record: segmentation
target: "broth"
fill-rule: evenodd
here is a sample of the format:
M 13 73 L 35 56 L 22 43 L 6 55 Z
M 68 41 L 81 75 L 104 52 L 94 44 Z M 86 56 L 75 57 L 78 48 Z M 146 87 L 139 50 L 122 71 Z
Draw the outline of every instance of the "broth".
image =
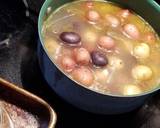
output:
M 104 1 L 76 1 L 64 5 L 56 10 L 44 21 L 42 31 L 44 42 L 44 46 L 49 56 L 61 71 L 65 73 L 68 77 L 81 85 L 99 93 L 117 95 L 132 95 L 144 93 L 157 87 L 160 82 L 160 58 L 160 39 L 152 27 L 141 17 L 128 9 L 124 9 L 112 3 Z

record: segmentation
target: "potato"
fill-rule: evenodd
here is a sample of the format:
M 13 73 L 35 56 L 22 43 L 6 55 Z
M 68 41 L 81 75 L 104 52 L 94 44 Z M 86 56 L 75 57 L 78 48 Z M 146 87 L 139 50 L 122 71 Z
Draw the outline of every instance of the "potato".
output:
M 148 57 L 149 57 L 150 53 L 150 47 L 145 43 L 140 43 L 139 45 L 135 46 L 133 50 L 133 54 L 136 58 L 140 58 L 144 59 Z
M 110 50 L 111 48 L 112 50 L 115 46 L 115 41 L 112 37 L 108 36 L 101 36 L 98 42 L 99 47 Z
M 136 85 L 125 85 L 123 89 L 123 93 L 122 91 L 123 95 L 131 95 L 140 94 L 141 93 L 141 89 Z
M 84 48 L 78 48 L 73 50 L 75 51 L 73 52 L 75 59 L 78 64 L 87 65 L 89 63 L 90 59 L 90 53 Z
M 60 59 L 60 65 L 63 67 L 61 68 L 67 72 L 70 72 L 75 68 L 76 64 L 74 60 L 69 56 L 64 55 L 64 57 L 63 55 Z
M 89 21 L 93 22 L 97 22 L 100 18 L 100 16 L 98 12 L 94 10 L 91 10 L 87 12 L 86 16 Z
M 85 6 L 85 7 L 89 8 L 93 8 L 93 2 L 91 1 L 86 1 Z
M 132 70 L 132 75 L 134 79 L 144 81 L 144 80 L 148 80 L 152 77 L 153 73 L 151 69 L 152 68 L 147 67 L 149 66 L 141 65 L 137 65 L 139 66 L 135 66 Z
M 133 24 L 126 24 L 126 26 L 125 24 L 123 28 L 124 30 L 124 34 L 129 37 L 133 39 L 135 39 L 135 40 L 140 38 L 140 33 L 137 27 L 138 26 L 136 26 Z
M 97 69 L 95 72 L 95 78 L 99 83 L 106 84 L 108 77 L 109 73 L 108 69 Z
M 74 70 L 73 71 L 71 75 L 73 79 L 74 79 L 79 82 L 85 86 L 87 86 L 87 87 L 92 85 L 94 78 L 92 71 L 88 68 L 83 66 L 79 67 Z
M 116 16 L 108 14 L 106 14 L 105 17 L 105 19 L 108 25 L 110 25 L 112 27 L 118 27 L 120 25 L 120 21 Z
M 130 11 L 127 9 L 123 9 L 119 11 L 118 16 L 124 18 L 128 18 L 129 16 L 130 15 L 131 15 Z

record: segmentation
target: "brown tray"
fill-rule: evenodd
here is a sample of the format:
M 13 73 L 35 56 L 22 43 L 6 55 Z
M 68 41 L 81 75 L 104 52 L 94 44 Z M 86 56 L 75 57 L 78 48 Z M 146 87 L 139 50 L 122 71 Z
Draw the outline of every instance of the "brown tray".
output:
M 24 90 L 5 80 L 1 78 L 0 79 L 0 99 L 5 101 L 18 107 L 34 115 L 38 118 L 38 122 L 40 126 L 40 128 L 54 128 L 55 126 L 56 121 L 57 117 L 55 112 L 54 111 L 50 106 L 50 105 L 40 98 L 29 92 Z

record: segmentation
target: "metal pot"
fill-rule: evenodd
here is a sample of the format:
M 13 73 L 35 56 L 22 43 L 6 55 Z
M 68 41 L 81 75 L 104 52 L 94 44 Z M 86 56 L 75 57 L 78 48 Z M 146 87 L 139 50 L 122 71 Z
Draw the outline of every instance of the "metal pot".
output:
M 101 114 L 118 114 L 131 111 L 142 105 L 151 95 L 152 94 L 160 88 L 158 87 L 155 89 L 139 95 L 129 96 L 122 96 L 106 95 L 93 91 L 90 90 L 81 85 L 79 85 L 75 82 L 70 79 L 62 72 L 58 69 L 54 63 L 49 57 L 47 52 L 43 44 L 43 40 L 41 31 L 43 22 L 46 17 L 47 19 L 47 15 L 46 12 L 48 7 L 51 7 L 52 11 L 64 4 L 68 2 L 71 2 L 73 0 L 46 0 L 41 10 L 39 17 L 38 27 L 40 40 L 38 43 L 38 55 L 40 67 L 45 79 L 48 83 L 49 86 L 61 97 L 68 102 L 72 104 L 77 107 L 90 112 Z M 119 4 L 125 7 L 129 8 L 133 10 L 140 15 L 149 22 L 156 31 L 160 34 L 160 25 L 158 21 L 160 21 L 160 7 L 155 1 L 151 0 L 142 0 L 134 2 L 133 0 L 111 0 L 109 1 L 114 2 Z

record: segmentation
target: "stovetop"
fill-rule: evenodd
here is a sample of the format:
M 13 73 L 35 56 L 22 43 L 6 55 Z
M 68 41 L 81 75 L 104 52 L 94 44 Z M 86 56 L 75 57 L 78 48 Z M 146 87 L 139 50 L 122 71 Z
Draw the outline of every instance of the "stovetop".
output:
M 26 14 L 26 9 L 22 1 L 18 0 L 1 0 L 0 3 L 0 77 L 1 77 L 22 87 L 41 97 L 47 101 L 55 110 L 57 114 L 58 118 L 58 122 L 57 123 L 56 128 L 118 128 L 116 127 L 125 128 L 160 128 L 160 90 L 146 103 L 141 107 L 129 113 L 118 115 L 98 115 L 89 113 L 78 109 L 67 103 L 55 94 L 47 84 L 43 78 L 38 64 L 36 52 L 37 48 L 37 42 L 38 38 L 37 29 L 37 22 L 38 12 L 39 8 L 34 10 L 33 6 L 27 10 L 30 10 L 29 18 Z M 32 4 L 31 0 L 30 0 L 30 4 Z M 36 5 L 39 7 L 42 5 Z M 42 2 L 38 4 L 42 4 Z

